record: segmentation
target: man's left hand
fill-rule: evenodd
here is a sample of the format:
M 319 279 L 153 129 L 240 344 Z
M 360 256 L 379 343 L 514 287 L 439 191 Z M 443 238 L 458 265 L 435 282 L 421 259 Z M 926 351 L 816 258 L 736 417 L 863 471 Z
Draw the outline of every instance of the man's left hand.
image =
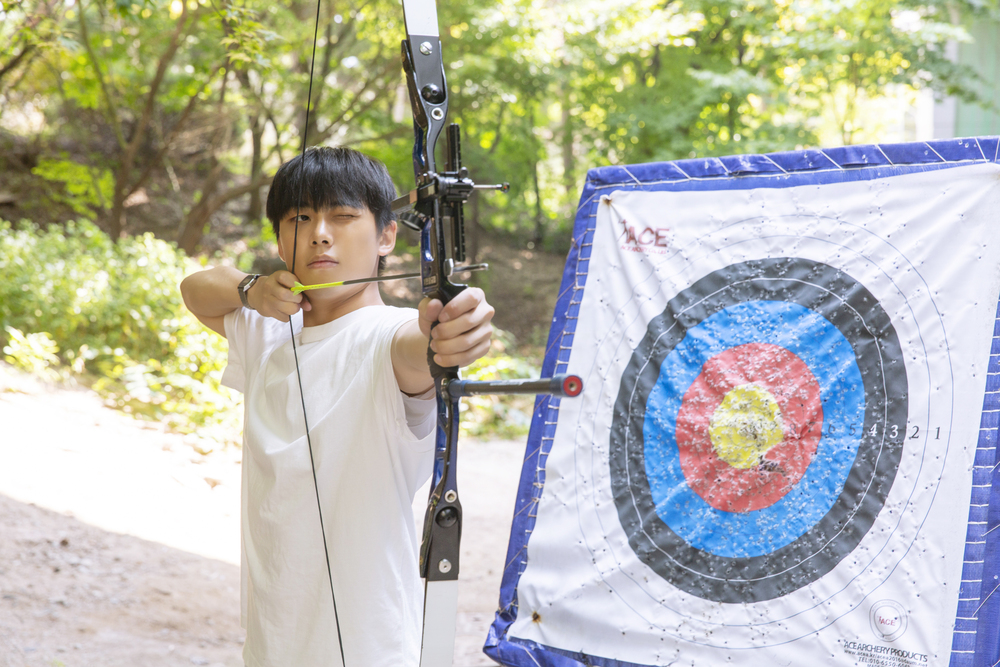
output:
M 419 324 L 421 332 L 429 338 L 431 348 L 435 354 L 434 361 L 442 367 L 466 366 L 485 355 L 489 351 L 492 332 L 491 322 L 495 309 L 487 303 L 482 289 L 471 287 L 462 291 L 444 307 L 439 300 L 424 298 L 419 305 Z M 435 320 L 438 324 L 432 327 Z

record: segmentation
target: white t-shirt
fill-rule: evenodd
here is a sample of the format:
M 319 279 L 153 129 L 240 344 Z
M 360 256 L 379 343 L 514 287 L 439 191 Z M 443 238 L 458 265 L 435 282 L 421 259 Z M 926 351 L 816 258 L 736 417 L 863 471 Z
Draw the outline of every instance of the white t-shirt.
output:
M 417 568 L 417 538 L 411 508 L 414 493 L 430 475 L 434 442 L 435 400 L 406 398 L 398 388 L 391 362 L 391 341 L 399 326 L 417 317 L 416 310 L 375 306 L 362 308 L 332 322 L 302 330 L 300 314 L 294 320 L 300 369 L 344 651 L 348 667 L 402 667 L 418 665 L 423 595 Z M 248 633 L 243 655 L 248 667 L 340 667 L 340 654 L 298 382 L 288 324 L 240 308 L 224 318 L 230 358 L 222 383 L 246 394 L 242 474 L 242 622 Z

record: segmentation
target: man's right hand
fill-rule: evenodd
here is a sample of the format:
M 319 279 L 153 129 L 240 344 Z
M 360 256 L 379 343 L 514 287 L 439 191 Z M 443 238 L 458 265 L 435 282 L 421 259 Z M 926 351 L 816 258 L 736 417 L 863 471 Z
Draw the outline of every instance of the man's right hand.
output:
M 291 291 L 297 279 L 290 271 L 279 270 L 269 276 L 260 278 L 247 293 L 247 298 L 250 305 L 262 315 L 276 319 L 282 322 L 288 322 L 290 317 L 300 310 L 307 311 L 311 310 L 311 304 L 304 294 L 296 294 Z
M 238 287 L 247 275 L 233 267 L 221 266 L 197 272 L 185 278 L 180 285 L 181 293 L 188 309 L 206 326 L 225 337 L 225 316 L 237 309 L 243 307 Z M 297 295 L 291 292 L 297 277 L 285 270 L 280 270 L 271 275 L 259 278 L 246 294 L 250 306 L 265 316 L 287 323 L 291 315 L 301 310 L 312 310 L 311 302 L 302 295 Z

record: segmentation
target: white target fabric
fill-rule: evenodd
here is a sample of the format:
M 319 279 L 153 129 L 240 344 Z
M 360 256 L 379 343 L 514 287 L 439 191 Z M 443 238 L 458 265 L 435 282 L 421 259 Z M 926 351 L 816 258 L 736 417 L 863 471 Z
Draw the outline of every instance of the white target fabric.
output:
M 922 665 L 975 664 L 952 652 L 967 556 L 967 534 L 975 466 L 1000 283 L 999 164 L 985 162 L 912 173 L 889 170 L 839 182 L 761 182 L 758 187 L 693 191 L 595 190 L 592 248 L 570 346 L 564 344 L 563 368 L 584 378 L 583 396 L 560 401 L 536 475 L 523 477 L 542 489 L 523 501 L 535 517 L 529 532 L 511 538 L 524 541 L 504 582 L 511 595 L 506 624 L 495 625 L 487 651 L 507 664 L 696 665 Z M 689 550 L 639 556 L 614 480 L 615 447 L 622 447 L 622 387 L 657 319 L 699 289 L 700 298 L 722 293 L 710 279 L 740 281 L 740 269 L 771 266 L 767 279 L 800 281 L 805 274 L 823 291 L 827 280 L 853 280 L 855 305 L 874 299 L 893 326 L 901 359 L 881 353 L 882 379 L 897 411 L 879 423 L 837 423 L 840 408 L 828 403 L 823 435 L 868 428 L 880 438 L 871 462 L 898 445 L 891 475 L 865 530 L 837 556 L 817 548 L 814 567 L 788 561 L 766 565 L 768 550 L 791 543 L 800 533 L 796 509 L 807 514 L 813 497 L 791 491 L 780 518 L 746 524 L 737 512 L 692 513 L 680 537 Z M 800 567 L 775 587 L 727 583 L 741 574 L 684 561 L 706 553 L 749 558 L 764 568 Z M 754 340 L 760 324 L 733 309 L 734 345 Z M 687 511 L 665 506 L 683 496 L 667 494 L 656 501 L 667 513 Z M 905 366 L 903 397 L 888 376 Z M 650 565 L 652 557 L 666 561 L 672 576 Z M 642 397 L 647 423 L 658 408 Z M 654 476 L 658 467 L 646 461 L 645 473 Z M 846 524 L 861 519 L 847 514 L 837 519 Z M 835 540 L 836 530 L 812 538 Z M 775 295 L 759 297 L 774 305 Z

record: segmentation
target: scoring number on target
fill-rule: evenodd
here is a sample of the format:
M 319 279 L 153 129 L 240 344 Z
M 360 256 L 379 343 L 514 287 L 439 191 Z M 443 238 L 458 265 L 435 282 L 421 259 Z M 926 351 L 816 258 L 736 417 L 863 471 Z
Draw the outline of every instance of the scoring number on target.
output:
M 914 424 L 904 430 L 913 429 L 907 439 L 916 440 L 920 438 L 920 427 Z M 889 438 L 894 440 L 899 439 L 900 433 L 900 427 L 894 424 L 889 427 Z M 848 431 L 849 435 L 856 435 L 859 431 L 859 425 L 853 423 L 848 426 Z M 878 424 L 873 424 L 869 431 L 869 436 L 876 437 L 879 435 Z M 941 427 L 937 426 L 934 430 L 935 435 L 932 440 L 940 440 L 941 436 Z M 833 436 L 836 432 L 836 428 L 833 424 L 829 424 L 827 434 Z

